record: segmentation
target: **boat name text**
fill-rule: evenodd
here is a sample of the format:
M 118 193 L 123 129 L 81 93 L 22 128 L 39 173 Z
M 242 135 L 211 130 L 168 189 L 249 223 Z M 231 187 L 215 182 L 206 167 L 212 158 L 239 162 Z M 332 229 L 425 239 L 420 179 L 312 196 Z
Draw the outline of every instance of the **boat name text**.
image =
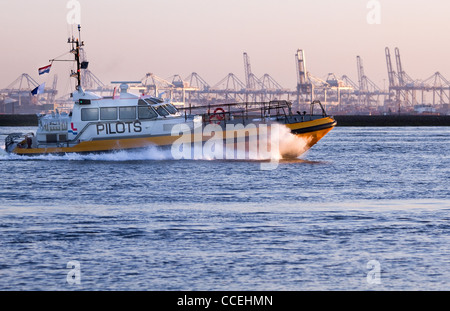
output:
M 111 134 L 133 133 L 138 133 L 142 132 L 142 123 L 139 121 L 129 121 L 125 122 L 105 123 L 97 123 L 96 126 L 97 131 L 97 135 L 104 134 L 110 135 Z

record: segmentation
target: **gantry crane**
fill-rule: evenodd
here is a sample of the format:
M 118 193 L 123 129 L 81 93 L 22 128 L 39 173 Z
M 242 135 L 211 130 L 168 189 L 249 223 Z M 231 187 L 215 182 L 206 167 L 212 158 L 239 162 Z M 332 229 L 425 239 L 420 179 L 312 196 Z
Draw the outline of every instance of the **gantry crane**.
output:
M 358 97 L 358 101 L 360 105 L 368 107 L 374 104 L 378 104 L 380 94 L 381 95 L 390 95 L 382 90 L 373 81 L 369 79 L 365 73 L 364 68 L 363 61 L 361 57 L 357 55 L 357 61 L 358 83 L 357 93 Z
M 313 93 L 313 85 L 309 78 L 308 79 L 308 74 L 306 70 L 306 63 L 304 50 L 298 49 L 296 54 L 295 54 L 297 78 L 297 102 L 299 105 L 301 101 L 312 101 Z

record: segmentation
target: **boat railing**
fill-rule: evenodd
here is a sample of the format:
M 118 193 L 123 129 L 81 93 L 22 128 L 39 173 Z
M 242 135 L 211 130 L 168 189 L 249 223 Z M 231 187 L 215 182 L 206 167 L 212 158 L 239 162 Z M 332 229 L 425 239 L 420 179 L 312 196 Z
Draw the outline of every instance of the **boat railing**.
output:
M 8 150 L 10 146 L 16 142 L 18 140 L 22 138 L 23 138 L 24 135 L 21 133 L 12 133 L 8 135 L 5 140 L 5 150 Z
M 274 100 L 276 101 L 264 102 L 250 102 L 236 103 L 214 104 L 176 108 L 186 116 L 196 114 L 201 115 L 204 122 L 216 122 L 240 119 L 244 122 L 249 119 L 259 118 L 263 120 L 267 119 L 274 120 L 288 119 L 288 117 L 294 115 L 291 102 L 283 100 Z M 312 101 L 309 116 L 305 110 L 302 115 L 298 110 L 295 114 L 302 116 L 303 120 L 308 119 L 305 117 L 311 117 L 316 116 L 314 107 L 318 105 L 321 109 L 321 116 L 327 116 L 324 107 L 319 100 Z
M 38 120 L 39 120 L 38 124 L 39 128 L 43 131 L 50 132 L 56 132 L 67 131 L 70 121 L 70 117 L 66 114 L 53 113 L 50 115 L 46 115 L 40 116 Z
M 311 102 L 310 107 L 310 114 L 311 116 L 314 115 L 314 109 L 317 104 L 320 108 L 322 113 L 323 118 L 327 116 L 327 114 L 324 107 L 320 101 L 319 100 L 315 100 Z

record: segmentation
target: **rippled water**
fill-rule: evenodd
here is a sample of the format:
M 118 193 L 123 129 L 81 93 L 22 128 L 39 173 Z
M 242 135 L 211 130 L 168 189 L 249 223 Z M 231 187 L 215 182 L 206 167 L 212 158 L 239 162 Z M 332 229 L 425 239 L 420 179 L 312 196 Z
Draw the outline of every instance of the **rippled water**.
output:
M 5 155 L 0 149 L 0 290 L 324 290 L 448 290 L 450 282 L 450 128 L 353 128 L 337 127 L 300 159 L 282 161 L 276 170 L 263 171 L 258 161 L 206 161 L 172 160 L 169 152 L 151 148 L 145 151 L 100 155 L 41 156 L 36 158 Z M 67 262 L 79 262 L 80 284 L 71 284 L 66 275 L 74 270 Z M 33 129 L 0 128 L 0 143 L 7 133 Z

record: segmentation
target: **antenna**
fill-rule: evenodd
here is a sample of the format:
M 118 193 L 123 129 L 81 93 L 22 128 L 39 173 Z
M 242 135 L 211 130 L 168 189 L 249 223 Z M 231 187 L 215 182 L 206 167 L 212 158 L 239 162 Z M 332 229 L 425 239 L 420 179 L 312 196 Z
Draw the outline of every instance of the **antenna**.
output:
M 82 42 L 81 39 L 81 26 L 79 23 L 78 26 L 79 38 L 80 42 Z

